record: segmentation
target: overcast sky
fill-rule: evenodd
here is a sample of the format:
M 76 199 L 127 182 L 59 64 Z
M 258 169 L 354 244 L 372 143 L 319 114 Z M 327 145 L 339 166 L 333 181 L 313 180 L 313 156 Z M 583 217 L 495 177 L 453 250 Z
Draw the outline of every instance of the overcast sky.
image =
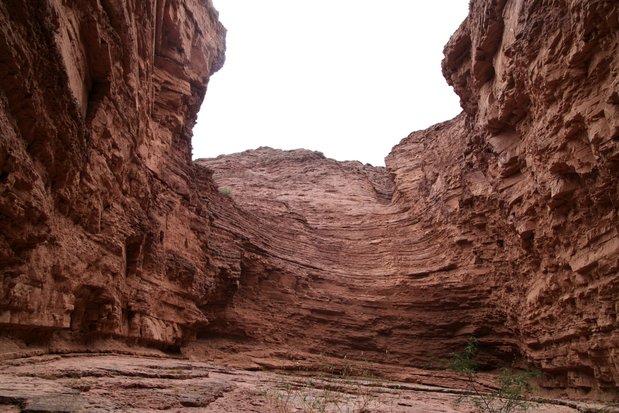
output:
M 384 165 L 384 158 L 395 144 L 412 132 L 456 116 L 460 111 L 459 100 L 442 76 L 440 67 L 443 46 L 465 17 L 468 10 L 468 0 L 435 0 L 429 1 L 397 0 L 214 0 L 221 20 L 228 30 L 225 66 L 212 77 L 194 132 L 193 145 L 194 158 L 209 157 L 265 146 L 284 149 L 306 148 L 323 152 L 326 156 L 340 160 L 357 160 L 375 165 Z

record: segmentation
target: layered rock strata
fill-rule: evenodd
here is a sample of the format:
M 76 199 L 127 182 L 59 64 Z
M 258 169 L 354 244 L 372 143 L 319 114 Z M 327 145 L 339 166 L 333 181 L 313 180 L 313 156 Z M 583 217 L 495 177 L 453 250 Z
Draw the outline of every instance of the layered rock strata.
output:
M 63 332 L 72 340 L 110 336 L 175 348 L 187 341 L 219 336 L 382 362 L 427 366 L 461 348 L 472 334 L 479 338 L 484 363 L 491 367 L 518 361 L 543 369 L 546 387 L 611 391 L 619 384 L 618 332 L 619 246 L 617 206 L 619 202 L 618 49 L 618 10 L 613 1 L 471 1 L 471 12 L 445 48 L 443 72 L 461 98 L 464 112 L 457 118 L 407 137 L 387 157 L 387 169 L 331 160 L 311 151 L 259 150 L 191 163 L 191 130 L 210 75 L 223 65 L 224 31 L 210 2 L 163 0 L 148 5 L 114 0 L 67 2 L 52 0 L 25 4 L 7 0 L 0 3 L 0 129 L 0 269 L 0 327 L 32 341 Z
M 5 330 L 27 334 L 59 331 L 128 337 L 164 345 L 175 345 L 207 320 L 199 307 L 218 291 L 217 280 L 226 280 L 229 257 L 221 253 L 230 239 L 211 228 L 209 205 L 209 174 L 191 164 L 191 131 L 210 76 L 223 65 L 225 31 L 209 1 L 185 1 L 129 2 L 117 0 L 68 2 L 51 0 L 39 2 L 0 1 L 0 127 L 3 133 L 0 142 L 0 267 L 3 275 L 0 287 L 0 323 Z
M 618 326 L 619 266 L 619 39 L 619 8 L 615 1 L 572 1 L 550 2 L 493 1 L 471 3 L 471 14 L 446 46 L 442 72 L 461 98 L 466 118 L 464 130 L 450 137 L 432 133 L 434 143 L 421 137 L 430 130 L 407 139 L 390 156 L 392 165 L 403 165 L 395 174 L 396 184 L 409 181 L 407 169 L 422 176 L 420 184 L 431 188 L 430 194 L 446 202 L 456 198 L 455 209 L 441 214 L 441 220 L 454 227 L 454 235 L 468 240 L 466 248 L 484 263 L 492 262 L 502 287 L 495 292 L 497 306 L 507 314 L 508 325 L 520 350 L 552 377 L 552 386 L 588 389 L 598 386 L 615 389 L 619 381 L 619 337 Z M 460 146 L 451 156 L 452 167 L 436 166 L 428 157 L 405 166 L 397 160 L 402 151 L 412 152 L 433 144 L 444 157 L 448 146 Z
M 584 395 L 595 389 L 614 390 L 619 382 L 617 312 L 619 253 L 618 218 L 618 73 L 617 5 L 609 1 L 549 3 L 545 2 L 473 1 L 470 15 L 445 47 L 444 74 L 461 98 L 464 113 L 455 119 L 407 137 L 388 155 L 386 171 L 351 163 L 338 163 L 307 152 L 285 153 L 264 149 L 202 162 L 214 171 L 219 185 L 230 187 L 236 203 L 271 228 L 260 234 L 265 246 L 241 266 L 241 288 L 226 310 L 217 331 L 340 354 L 421 365 L 447 356 L 471 335 L 479 336 L 490 365 L 520 356 L 530 365 L 543 369 L 546 387 L 578 389 Z
M 212 315 L 211 333 L 248 338 L 268 343 L 292 345 L 296 348 L 394 363 L 403 362 L 422 365 L 434 358 L 439 359 L 458 349 L 470 334 L 485 336 L 492 330 L 494 345 L 509 341 L 508 330 L 497 327 L 505 323 L 504 315 L 497 312 L 490 299 L 493 283 L 479 284 L 479 277 L 491 271 L 491 266 L 479 266 L 449 248 L 440 248 L 450 234 L 408 203 L 392 203 L 395 188 L 387 170 L 354 162 L 338 162 L 311 151 L 283 151 L 262 148 L 258 150 L 197 162 L 214 170 L 214 179 L 221 188 L 230 188 L 231 196 L 239 207 L 261 221 L 260 233 L 247 232 L 250 242 L 241 259 L 240 287 L 228 305 Z M 494 346 L 502 358 L 505 349 Z

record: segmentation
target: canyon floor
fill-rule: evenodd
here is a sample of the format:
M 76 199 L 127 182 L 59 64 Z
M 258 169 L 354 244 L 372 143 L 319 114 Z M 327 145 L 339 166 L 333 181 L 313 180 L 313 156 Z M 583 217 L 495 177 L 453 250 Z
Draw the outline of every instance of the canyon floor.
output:
M 229 342 L 197 343 L 182 355 L 170 355 L 155 350 L 125 347 L 120 352 L 114 341 L 99 341 L 95 345 L 99 352 L 75 352 L 69 347 L 54 349 L 64 353 L 49 354 L 46 349 L 20 346 L 3 340 L 0 366 L 0 412 L 145 412 L 152 411 L 289 413 L 338 412 L 354 413 L 373 412 L 395 413 L 404 412 L 472 412 L 476 410 L 466 390 L 466 380 L 447 370 L 427 370 L 359 361 L 336 359 L 325 356 L 300 352 L 287 348 L 267 350 L 236 345 Z M 614 412 L 608 405 L 575 402 L 557 398 L 537 397 L 537 402 L 530 403 L 528 412 Z M 492 373 L 479 374 L 479 385 L 492 392 Z

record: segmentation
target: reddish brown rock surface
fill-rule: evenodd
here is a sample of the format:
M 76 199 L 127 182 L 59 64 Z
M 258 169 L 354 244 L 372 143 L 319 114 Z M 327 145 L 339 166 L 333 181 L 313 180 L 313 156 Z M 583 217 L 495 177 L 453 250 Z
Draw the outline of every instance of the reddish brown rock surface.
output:
M 210 2 L 169 0 L 147 5 L 113 0 L 70 3 L 52 0 L 28 3 L 0 1 L 0 128 L 3 138 L 0 142 L 0 322 L 3 332 L 34 342 L 74 342 L 109 336 L 172 348 L 198 340 L 184 349 L 194 356 L 218 347 L 236 352 L 241 343 L 335 355 L 379 362 L 428 367 L 462 347 L 470 335 L 478 336 L 484 363 L 491 367 L 517 362 L 543 369 L 546 388 L 575 389 L 586 396 L 615 391 L 619 383 L 619 293 L 618 178 L 619 170 L 618 11 L 614 1 L 472 1 L 471 13 L 446 46 L 443 72 L 462 99 L 463 115 L 407 137 L 387 157 L 387 169 L 331 160 L 305 150 L 285 152 L 267 148 L 191 163 L 191 130 L 210 75 L 223 64 L 224 31 Z
M 0 183 L 0 267 L 3 275 L 0 287 L 0 323 L 6 330 L 47 333 L 65 331 L 123 336 L 165 345 L 176 345 L 207 320 L 199 307 L 218 291 L 217 280 L 227 279 L 227 259 L 218 253 L 229 240 L 210 227 L 208 202 L 210 179 L 203 169 L 191 165 L 191 130 L 210 75 L 221 67 L 224 57 L 224 32 L 209 1 L 163 1 L 147 3 L 108 0 L 71 2 L 56 1 L 28 2 L 4 1 L 0 3 L 0 87 Z
M 615 390 L 619 382 L 619 333 L 618 328 L 619 266 L 619 37 L 619 7 L 613 1 L 578 1 L 546 2 L 494 1 L 472 3 L 470 16 L 446 45 L 443 72 L 460 96 L 465 110 L 464 128 L 448 136 L 427 131 L 405 140 L 390 156 L 389 166 L 396 171 L 396 188 L 412 173 L 422 175 L 421 186 L 434 188 L 434 199 L 443 204 L 456 198 L 455 210 L 442 213 L 440 220 L 452 228 L 455 236 L 468 239 L 468 255 L 493 266 L 490 278 L 501 282 L 493 292 L 497 306 L 506 316 L 506 325 L 520 350 L 553 378 L 549 385 L 588 389 L 599 386 Z M 416 165 L 400 163 L 403 152 L 416 152 L 429 145 L 440 154 L 426 157 Z M 436 162 L 447 155 L 450 160 L 447 165 Z
M 157 354 L 148 356 L 94 355 L 75 354 L 65 358 L 52 355 L 0 362 L 0 412 L 141 412 L 164 411 L 187 412 L 241 412 L 245 413 L 302 412 L 442 413 L 471 412 L 475 411 L 470 401 L 458 401 L 463 389 L 445 387 L 445 383 L 454 384 L 453 378 L 437 372 L 439 385 L 398 382 L 386 382 L 376 377 L 355 378 L 325 373 L 317 377 L 299 376 L 227 368 L 201 362 L 164 358 Z M 605 406 L 573 403 L 559 400 L 555 402 L 531 403 L 533 413 L 574 413 L 586 407 L 592 408 Z M 423 379 L 423 375 L 411 370 L 418 379 Z
M 543 2 L 472 2 L 470 15 L 445 47 L 444 73 L 461 97 L 465 112 L 456 119 L 409 136 L 387 156 L 387 170 L 322 159 L 319 154 L 300 151 L 286 153 L 264 149 L 199 162 L 213 169 L 218 185 L 229 187 L 238 206 L 258 217 L 266 228 L 249 241 L 260 249 L 243 255 L 240 289 L 228 306 L 216 331 L 339 354 L 420 365 L 435 357 L 445 357 L 472 334 L 480 338 L 489 364 L 514 358 L 539 367 L 546 373 L 545 385 L 552 388 L 574 388 L 587 395 L 592 389 L 615 390 L 619 381 L 617 316 L 619 291 L 618 176 L 619 167 L 617 6 L 612 2 L 567 2 L 552 6 Z
M 480 285 L 477 276 L 489 270 L 472 262 L 464 262 L 449 249 L 439 248 L 445 239 L 444 229 L 437 228 L 428 215 L 414 214 L 410 204 L 391 202 L 394 189 L 387 169 L 365 166 L 357 162 L 338 162 L 309 151 L 282 151 L 263 148 L 258 150 L 197 162 L 214 169 L 217 184 L 231 189 L 231 196 L 239 207 L 261 220 L 260 232 L 246 231 L 251 248 L 246 248 L 241 260 L 240 287 L 221 315 L 214 314 L 213 333 L 252 338 L 266 343 L 281 344 L 286 343 L 302 349 L 388 362 L 421 365 L 433 358 L 446 357 L 473 333 L 483 337 L 491 333 L 489 327 L 504 324 L 503 314 L 497 312 L 491 300 L 491 284 Z M 492 341 L 501 345 L 508 339 L 507 330 L 500 332 L 494 327 Z M 496 356 L 506 357 L 502 348 L 496 347 Z

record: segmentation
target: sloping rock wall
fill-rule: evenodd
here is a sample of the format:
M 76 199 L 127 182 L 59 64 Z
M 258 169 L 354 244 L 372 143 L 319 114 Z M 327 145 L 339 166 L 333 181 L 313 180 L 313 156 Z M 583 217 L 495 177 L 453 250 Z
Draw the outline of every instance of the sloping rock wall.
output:
M 282 345 L 331 354 L 426 367 L 462 348 L 471 335 L 477 336 L 487 366 L 526 362 L 544 369 L 546 387 L 614 390 L 619 383 L 617 311 L 619 253 L 618 220 L 618 13 L 615 1 L 471 1 L 471 13 L 446 46 L 443 72 L 462 99 L 463 115 L 409 136 L 393 149 L 384 168 L 326 159 L 321 154 L 303 150 L 286 152 L 267 148 L 191 163 L 191 130 L 210 75 L 223 64 L 224 31 L 210 2 L 201 0 L 144 2 L 101 0 L 24 2 L 0 1 L 0 204 L 0 329 L 29 338 L 65 333 L 73 340 L 109 335 L 174 348 L 189 340 L 223 336 L 270 345 Z
M 478 337 L 489 366 L 520 360 L 545 371 L 544 386 L 577 389 L 586 395 L 593 389 L 614 390 L 619 382 L 617 315 L 619 252 L 618 219 L 618 72 L 617 5 L 610 1 L 572 2 L 472 1 L 470 15 L 445 47 L 444 74 L 461 97 L 464 113 L 453 120 L 410 135 L 388 155 L 386 170 L 352 163 L 338 163 L 309 152 L 283 152 L 264 149 L 199 162 L 213 169 L 219 185 L 228 186 L 238 206 L 259 217 L 268 230 L 260 234 L 265 247 L 243 261 L 239 291 L 212 327 L 216 332 L 354 357 L 367 357 L 387 362 L 430 365 L 463 346 L 470 334 Z
M 442 198 L 460 194 L 456 212 L 443 217 L 455 226 L 457 235 L 472 241 L 468 248 L 478 255 L 487 253 L 484 243 L 501 238 L 502 242 L 484 262 L 489 259 L 496 262 L 505 287 L 495 292 L 497 305 L 507 314 L 508 325 L 524 354 L 552 376 L 556 386 L 587 389 L 598 386 L 613 388 L 619 383 L 619 335 L 617 330 L 619 285 L 619 52 L 619 7 L 612 1 L 492 1 L 471 3 L 471 14 L 446 46 L 442 72 L 460 96 L 466 115 L 466 132 L 460 135 L 460 163 L 437 175 L 433 167 L 421 166 L 427 185 L 433 185 L 442 177 L 450 177 L 456 185 L 439 187 L 435 194 Z M 423 140 L 419 133 L 403 142 L 395 153 L 419 150 Z M 433 139 L 448 145 L 443 136 L 433 134 Z M 403 172 L 395 180 L 407 180 Z
M 228 280 L 228 258 L 214 251 L 226 250 L 233 237 L 212 228 L 209 218 L 210 177 L 206 171 L 191 164 L 191 131 L 210 76 L 224 64 L 224 31 L 210 2 L 163 0 L 152 2 L 110 0 L 65 2 L 55 0 L 36 2 L 0 1 L 0 123 L 3 137 L 0 141 L 0 267 L 3 273 L 0 288 L 0 324 L 8 331 L 38 332 L 63 330 L 87 334 L 123 336 L 164 345 L 176 345 L 207 320 L 198 307 L 217 293 L 219 279 Z
M 501 346 L 509 337 L 497 327 L 503 323 L 503 315 L 496 312 L 490 300 L 490 284 L 480 286 L 474 275 L 490 271 L 492 267 L 481 268 L 461 263 L 462 259 L 448 251 L 437 249 L 437 244 L 445 242 L 446 231 L 404 203 L 391 203 L 394 187 L 388 170 L 354 162 L 338 162 L 311 151 L 284 151 L 262 148 L 257 150 L 197 162 L 214 169 L 214 179 L 221 188 L 230 188 L 231 196 L 239 207 L 261 221 L 260 233 L 246 232 L 251 248 L 245 249 L 241 262 L 240 288 L 228 305 L 211 316 L 216 321 L 207 329 L 210 333 L 243 338 L 330 354 L 393 363 L 427 365 L 459 349 L 471 334 L 494 335 L 483 345 L 502 344 L 493 348 L 495 364 L 509 357 L 510 349 Z

